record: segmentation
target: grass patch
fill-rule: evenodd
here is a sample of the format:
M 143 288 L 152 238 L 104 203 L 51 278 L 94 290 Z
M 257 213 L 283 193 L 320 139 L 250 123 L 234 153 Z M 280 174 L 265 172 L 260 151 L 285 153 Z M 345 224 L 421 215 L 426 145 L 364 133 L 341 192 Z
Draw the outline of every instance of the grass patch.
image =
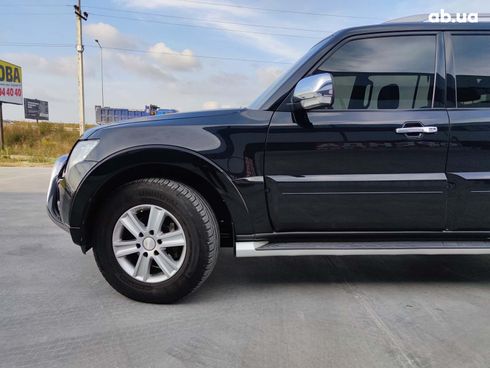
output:
M 73 145 L 79 137 L 79 128 L 77 124 L 72 124 L 41 122 L 37 123 L 31 122 L 16 122 L 9 124 L 4 124 L 4 150 L 1 151 L 0 158 L 0 165 L 9 166 L 28 166 L 49 165 L 53 163 L 57 157 L 70 151 Z

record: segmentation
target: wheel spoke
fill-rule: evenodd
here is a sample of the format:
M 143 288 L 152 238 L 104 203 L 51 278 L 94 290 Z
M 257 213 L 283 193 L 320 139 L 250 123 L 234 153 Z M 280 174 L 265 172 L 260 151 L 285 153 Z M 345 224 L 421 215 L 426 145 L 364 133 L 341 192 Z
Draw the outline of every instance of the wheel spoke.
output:
M 112 233 L 112 245 L 113 253 L 119 265 L 128 275 L 137 280 L 147 283 L 156 283 L 164 281 L 176 275 L 182 266 L 187 253 L 187 242 L 183 227 L 170 211 L 154 204 L 142 203 L 126 210 L 119 218 Z M 166 248 L 173 248 L 172 252 L 167 253 Z
M 169 276 L 170 276 L 177 270 L 178 266 L 164 251 L 161 251 L 158 255 L 154 256 L 154 259 L 157 264 L 163 272 Z
M 161 235 L 158 239 L 162 241 L 162 247 L 166 248 L 169 247 L 181 247 L 185 245 L 185 239 L 184 234 L 182 230 L 177 230 Z
M 157 234 L 160 230 L 165 216 L 165 211 L 162 209 L 155 206 L 151 206 L 151 207 L 148 220 L 147 231 L 152 230 L 156 232 Z
M 114 247 L 122 247 L 132 245 L 137 246 L 135 245 L 139 242 L 136 240 L 114 240 L 113 243 Z
M 144 226 L 141 222 L 132 212 L 129 211 L 125 213 L 125 214 L 120 220 L 120 221 L 127 230 L 137 239 L 139 236 L 139 234 L 143 232 Z
M 129 241 L 117 241 L 113 242 L 115 249 L 114 249 L 116 257 L 122 257 L 135 253 L 139 251 L 139 248 L 137 247 L 137 243 L 134 239 Z
M 151 261 L 150 257 L 140 254 L 134 270 L 133 276 L 142 280 L 142 281 L 146 281 L 148 278 L 150 274 L 150 269 Z

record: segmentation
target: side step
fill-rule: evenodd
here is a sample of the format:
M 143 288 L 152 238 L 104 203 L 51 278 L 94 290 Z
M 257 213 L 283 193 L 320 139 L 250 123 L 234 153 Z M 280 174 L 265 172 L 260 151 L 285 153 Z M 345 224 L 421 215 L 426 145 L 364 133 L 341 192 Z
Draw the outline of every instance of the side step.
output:
M 303 243 L 299 242 L 271 243 L 264 241 L 236 242 L 236 257 L 287 256 L 331 255 L 439 255 L 462 254 L 490 254 L 490 241 L 438 241 L 416 242 L 412 241 L 382 242 L 319 242 Z

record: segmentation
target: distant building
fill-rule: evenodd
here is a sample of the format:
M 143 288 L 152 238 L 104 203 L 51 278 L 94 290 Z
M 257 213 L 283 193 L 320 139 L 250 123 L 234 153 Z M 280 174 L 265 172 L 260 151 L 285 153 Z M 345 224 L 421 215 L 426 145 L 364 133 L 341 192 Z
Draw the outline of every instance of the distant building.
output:
M 140 117 L 155 115 L 163 115 L 171 113 L 175 113 L 178 111 L 174 109 L 161 109 L 157 106 L 153 105 L 145 106 L 145 110 L 135 110 L 119 108 L 103 107 L 97 105 L 95 106 L 96 122 L 98 124 L 108 124 L 120 121 L 132 119 Z

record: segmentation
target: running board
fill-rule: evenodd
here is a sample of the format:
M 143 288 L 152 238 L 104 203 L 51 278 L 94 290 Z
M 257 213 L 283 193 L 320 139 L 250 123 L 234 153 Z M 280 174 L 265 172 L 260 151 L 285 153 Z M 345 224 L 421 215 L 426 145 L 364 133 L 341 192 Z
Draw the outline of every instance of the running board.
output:
M 336 255 L 440 255 L 463 254 L 490 254 L 490 241 L 438 241 L 416 242 L 410 241 L 388 242 L 322 242 L 302 243 L 298 242 L 280 243 L 270 243 L 267 241 L 246 241 L 246 242 L 236 242 L 236 257 L 288 256 Z

